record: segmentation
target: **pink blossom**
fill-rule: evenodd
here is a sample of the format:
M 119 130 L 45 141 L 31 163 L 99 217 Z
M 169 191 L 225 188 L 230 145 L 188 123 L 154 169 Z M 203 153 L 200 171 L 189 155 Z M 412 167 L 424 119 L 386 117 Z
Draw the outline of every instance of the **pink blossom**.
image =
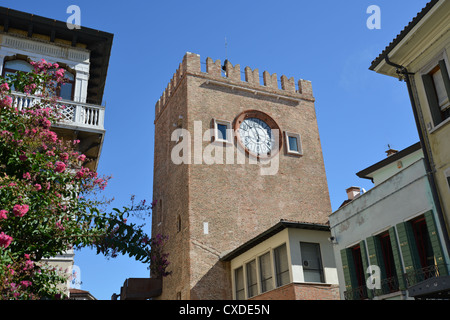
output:
M 61 222 L 59 221 L 57 222 L 56 223 L 56 227 L 60 230 L 64 231 L 65 229 Z
M 7 219 L 7 215 L 8 211 L 6 210 L 0 210 L 0 220 L 5 219 Z
M 29 210 L 29 206 L 25 204 L 23 205 L 18 205 L 18 204 L 13 207 L 13 214 L 17 217 L 23 217 Z
M 38 191 L 42 189 L 42 186 L 39 184 L 35 184 L 34 186 L 37 192 Z
M 65 152 L 60 154 L 60 159 L 63 161 L 67 161 L 69 158 L 69 154 Z
M 3 232 L 1 232 L 0 235 L 0 247 L 2 247 L 7 248 L 11 243 L 13 239 L 13 238 L 7 235 Z
M 1 104 L 2 102 L 3 106 L 9 107 L 11 106 L 13 101 L 11 97 L 10 96 L 6 96 L 2 99 Z
M 0 85 L 0 90 L 8 91 L 10 88 L 9 86 L 6 82 Z
M 61 68 L 62 69 L 58 69 L 55 73 L 55 74 L 57 78 L 61 78 L 64 77 L 65 71 L 65 70 Z
M 58 139 L 58 137 L 56 133 L 52 131 L 48 131 L 46 134 L 46 138 L 53 142 L 56 142 Z
M 23 269 L 24 271 L 33 269 L 34 267 L 34 262 L 30 260 L 26 260 L 28 261 L 25 261 L 25 267 Z
M 57 163 L 56 161 L 56 166 L 55 170 L 56 172 L 60 172 L 61 173 L 65 171 L 66 167 L 66 165 L 62 162 L 58 161 Z
M 51 124 L 51 123 L 48 119 L 44 119 L 43 121 L 42 119 L 42 124 L 44 128 L 50 128 Z
M 24 280 L 20 282 L 21 286 L 27 288 L 29 286 L 31 286 L 32 282 L 27 280 Z
M 84 154 L 80 154 L 82 155 L 78 156 L 78 160 L 82 162 L 85 161 L 86 157 Z
M 27 180 L 30 180 L 31 178 L 31 176 L 29 172 L 27 172 L 23 174 L 23 178 Z

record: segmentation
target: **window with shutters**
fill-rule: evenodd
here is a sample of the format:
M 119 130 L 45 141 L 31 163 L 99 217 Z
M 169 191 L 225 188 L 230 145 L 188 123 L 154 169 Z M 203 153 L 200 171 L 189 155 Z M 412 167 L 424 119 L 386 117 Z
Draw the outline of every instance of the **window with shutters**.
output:
M 275 264 L 276 282 L 276 286 L 279 287 L 289 283 L 290 281 L 288 260 L 286 244 L 284 244 L 274 249 L 274 260 Z
M 398 282 L 395 262 L 394 259 L 393 249 L 391 244 L 391 240 L 389 231 L 387 231 L 379 235 L 378 235 L 381 252 L 381 257 L 382 265 L 383 271 L 382 288 L 382 293 L 385 294 L 392 292 L 398 291 L 399 287 Z
M 422 215 L 411 220 L 397 225 L 397 227 L 403 259 L 405 266 L 405 276 L 407 281 L 407 285 L 410 286 L 429 278 L 448 275 L 448 267 L 445 261 L 443 248 L 439 236 L 438 228 L 434 216 L 434 212 L 430 210 Z
M 303 267 L 304 279 L 305 282 L 324 282 L 323 269 L 321 255 L 320 250 L 320 246 L 318 243 L 314 243 L 300 242 L 300 247 Z
M 360 245 L 357 245 L 351 248 L 351 250 L 353 259 L 355 276 L 357 282 L 357 286 L 360 287 L 365 286 L 365 276 L 362 259 L 361 249 Z
M 422 76 L 424 86 L 432 118 L 435 126 L 450 117 L 450 80 L 447 66 L 445 60 L 440 60 L 437 65 L 433 67 L 430 71 Z
M 368 298 L 368 294 L 366 284 L 366 278 L 365 271 L 367 266 L 365 242 L 364 240 L 352 247 L 341 250 L 341 256 L 345 281 L 345 290 L 344 294 L 346 300 L 360 300 Z
M 422 216 L 411 221 L 411 223 L 414 234 L 416 246 L 419 257 L 420 264 L 422 268 L 427 268 L 434 265 L 434 256 L 429 235 L 425 218 L 426 217 Z

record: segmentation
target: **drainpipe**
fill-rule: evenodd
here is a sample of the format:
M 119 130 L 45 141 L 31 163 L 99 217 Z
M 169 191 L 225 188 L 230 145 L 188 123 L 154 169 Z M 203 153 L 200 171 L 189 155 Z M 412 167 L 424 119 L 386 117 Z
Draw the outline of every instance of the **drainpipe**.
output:
M 426 173 L 430 185 L 431 191 L 436 208 L 440 224 L 443 230 L 443 234 L 447 252 L 450 257 L 450 246 L 449 235 L 445 221 L 439 197 L 431 164 L 427 150 L 423 133 L 421 127 L 420 123 L 417 109 L 409 76 L 415 73 L 409 73 L 406 67 L 397 64 L 390 61 L 388 55 L 386 55 L 385 60 L 388 65 L 395 67 L 400 80 L 404 78 L 407 85 L 409 95 L 417 128 L 419 136 L 423 151 Z

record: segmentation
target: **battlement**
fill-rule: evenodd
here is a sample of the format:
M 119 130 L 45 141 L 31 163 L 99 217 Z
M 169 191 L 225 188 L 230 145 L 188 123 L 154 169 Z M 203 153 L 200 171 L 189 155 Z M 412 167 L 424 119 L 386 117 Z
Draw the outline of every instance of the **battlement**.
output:
M 233 86 L 237 86 L 245 90 L 252 90 L 256 93 L 261 92 L 278 95 L 297 100 L 303 99 L 308 100 L 314 100 L 311 83 L 310 81 L 301 79 L 297 82 L 298 89 L 297 90 L 294 77 L 289 78 L 283 74 L 278 80 L 277 73 L 270 74 L 268 71 L 263 71 L 262 76 L 263 83 L 261 84 L 260 74 L 258 69 L 252 69 L 247 66 L 242 74 L 239 63 L 233 66 L 227 59 L 224 63 L 224 71 L 220 60 L 215 61 L 208 56 L 206 60 L 206 71 L 202 71 L 200 55 L 193 53 L 187 52 L 179 66 L 160 98 L 157 102 L 155 108 L 156 116 L 160 113 L 186 74 L 196 75 L 212 81 L 217 84 L 223 84 Z M 245 77 L 243 81 L 242 76 Z

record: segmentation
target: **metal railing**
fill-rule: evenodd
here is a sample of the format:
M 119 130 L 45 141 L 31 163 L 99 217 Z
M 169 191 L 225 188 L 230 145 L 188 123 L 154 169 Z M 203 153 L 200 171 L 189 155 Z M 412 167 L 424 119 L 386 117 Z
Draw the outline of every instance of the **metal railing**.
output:
M 58 111 L 61 117 L 58 124 L 80 127 L 84 127 L 92 129 L 104 130 L 104 116 L 105 108 L 101 106 L 66 100 L 61 100 L 57 103 L 62 107 Z M 10 96 L 13 100 L 13 106 L 21 110 L 32 106 L 41 100 L 35 96 L 30 96 L 25 94 L 13 91 Z
M 374 297 L 396 292 L 406 289 L 407 288 L 400 288 L 398 276 L 382 279 L 378 288 L 373 289 L 369 289 L 365 286 L 356 287 L 345 291 L 344 296 L 346 300 L 359 300 L 370 299 Z M 433 265 L 402 274 L 406 283 L 406 287 L 408 288 L 428 279 L 435 277 L 439 277 L 444 275 L 448 275 L 448 266 L 444 264 L 439 264 L 437 265 Z
M 424 268 L 411 271 L 404 274 L 408 288 L 418 283 L 433 277 L 438 277 L 442 275 L 448 275 L 448 266 L 444 264 L 438 264 L 436 265 L 432 265 Z

